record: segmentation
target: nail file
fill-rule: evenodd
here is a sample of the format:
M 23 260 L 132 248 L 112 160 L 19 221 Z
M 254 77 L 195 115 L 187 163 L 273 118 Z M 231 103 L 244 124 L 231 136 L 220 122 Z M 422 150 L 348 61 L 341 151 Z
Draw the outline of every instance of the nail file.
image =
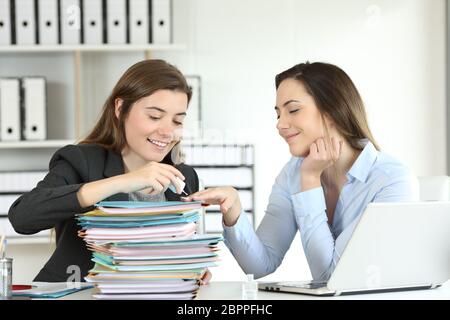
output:
M 188 195 L 184 190 L 185 184 L 185 182 L 179 178 L 177 177 L 176 176 L 177 182 L 181 188 L 183 194 Z M 177 193 L 176 188 L 173 184 L 174 183 L 171 183 L 168 188 L 172 191 L 172 192 Z

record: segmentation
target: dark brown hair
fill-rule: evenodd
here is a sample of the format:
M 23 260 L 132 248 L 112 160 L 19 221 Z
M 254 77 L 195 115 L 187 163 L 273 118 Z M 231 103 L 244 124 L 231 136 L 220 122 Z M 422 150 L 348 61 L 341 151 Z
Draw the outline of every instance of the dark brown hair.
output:
M 294 79 L 300 81 L 305 87 L 308 93 L 313 97 L 316 104 L 323 117 L 325 115 L 332 119 L 338 131 L 354 149 L 360 150 L 364 147 L 360 144 L 360 139 L 367 139 L 372 142 L 376 149 L 379 150 L 378 145 L 372 135 L 368 123 L 364 104 L 359 93 L 351 79 L 343 70 L 336 66 L 331 64 L 317 62 L 313 63 L 306 62 L 294 66 L 282 72 L 275 77 L 275 84 L 277 89 L 282 81 L 286 79 Z M 328 128 L 325 126 L 326 130 L 328 134 Z
M 158 90 L 165 89 L 177 91 L 186 93 L 189 102 L 192 94 L 184 76 L 176 67 L 162 60 L 144 60 L 133 65 L 122 75 L 104 104 L 101 116 L 92 130 L 79 144 L 98 144 L 119 154 L 126 145 L 126 141 L 124 124 L 133 104 L 139 100 L 152 94 Z M 177 143 L 167 155 L 162 162 L 171 164 L 176 163 L 179 156 L 179 143 Z M 115 101 L 118 97 L 123 100 L 119 119 L 115 114 Z

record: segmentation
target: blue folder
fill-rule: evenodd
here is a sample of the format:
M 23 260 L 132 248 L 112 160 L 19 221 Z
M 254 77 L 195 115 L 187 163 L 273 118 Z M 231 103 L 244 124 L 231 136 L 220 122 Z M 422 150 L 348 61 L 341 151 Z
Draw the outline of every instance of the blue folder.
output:
M 195 204 L 200 204 L 203 202 L 197 201 L 188 202 L 178 201 L 170 201 L 158 202 L 136 201 L 102 201 L 95 204 L 95 206 L 99 207 L 118 208 L 147 208 L 160 207 L 177 206 Z

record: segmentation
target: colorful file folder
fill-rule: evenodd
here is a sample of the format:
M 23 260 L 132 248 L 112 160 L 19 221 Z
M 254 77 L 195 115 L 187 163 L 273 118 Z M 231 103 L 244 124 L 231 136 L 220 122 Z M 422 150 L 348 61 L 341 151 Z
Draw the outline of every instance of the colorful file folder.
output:
M 81 228 L 79 235 L 86 243 L 88 249 L 92 251 L 92 260 L 96 264 L 85 279 L 95 286 L 94 298 L 99 299 L 194 299 L 199 288 L 200 280 L 207 268 L 216 266 L 219 260 L 217 244 L 223 240 L 221 236 L 201 235 L 196 233 L 200 210 L 203 210 L 200 202 L 138 202 L 120 201 L 118 202 L 101 202 L 96 205 L 96 209 L 76 217 Z

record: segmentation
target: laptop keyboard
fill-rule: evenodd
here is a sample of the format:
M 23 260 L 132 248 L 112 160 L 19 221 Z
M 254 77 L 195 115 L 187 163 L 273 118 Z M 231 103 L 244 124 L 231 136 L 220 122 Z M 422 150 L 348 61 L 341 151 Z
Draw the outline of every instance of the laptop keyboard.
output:
M 315 289 L 319 288 L 326 287 L 327 283 L 326 282 L 322 282 L 312 281 L 310 282 L 283 282 L 277 283 L 282 286 L 301 288 L 310 289 Z

